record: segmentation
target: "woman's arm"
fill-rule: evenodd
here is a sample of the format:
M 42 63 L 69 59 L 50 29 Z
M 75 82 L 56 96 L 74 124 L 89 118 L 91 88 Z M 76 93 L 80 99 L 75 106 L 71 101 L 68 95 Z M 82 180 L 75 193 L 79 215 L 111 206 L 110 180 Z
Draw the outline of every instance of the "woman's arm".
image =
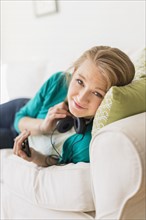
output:
M 19 133 L 26 129 L 30 131 L 32 135 L 42 134 L 46 134 L 51 133 L 56 123 L 55 119 L 62 118 L 66 116 L 68 108 L 64 105 L 57 106 L 57 104 L 65 99 L 67 91 L 67 87 L 64 81 L 65 77 L 64 73 L 58 72 L 52 76 L 45 82 L 36 94 L 24 107 L 20 109 L 20 111 L 16 113 L 14 122 L 14 126 L 17 132 Z M 57 91 L 61 86 L 61 91 L 58 95 Z M 64 111 L 60 112 L 60 110 L 61 109 Z M 65 114 L 64 116 L 62 115 Z
M 40 130 L 41 124 L 43 121 L 43 119 L 32 118 L 28 117 L 25 117 L 21 118 L 18 125 L 19 129 L 21 132 L 27 129 L 27 130 L 31 131 L 31 135 L 37 135 L 42 134 L 42 131 Z
M 54 129 L 56 125 L 57 120 L 63 118 L 64 118 L 68 115 L 70 115 L 70 113 L 68 111 L 68 106 L 64 103 L 66 102 L 62 102 L 54 106 L 49 109 L 47 114 L 45 118 L 46 119 L 37 119 L 28 117 L 24 117 L 20 119 L 18 126 L 20 131 L 29 130 L 31 133 L 31 135 L 43 134 L 47 134 L 51 133 Z
M 40 133 L 38 128 L 41 121 L 38 116 L 40 112 L 44 102 L 46 100 L 47 94 L 47 89 L 49 86 L 49 81 L 50 80 L 46 81 L 33 98 L 22 108 L 16 113 L 14 122 L 14 126 L 17 132 L 19 133 L 23 131 L 25 129 L 29 130 L 33 134 L 38 134 Z

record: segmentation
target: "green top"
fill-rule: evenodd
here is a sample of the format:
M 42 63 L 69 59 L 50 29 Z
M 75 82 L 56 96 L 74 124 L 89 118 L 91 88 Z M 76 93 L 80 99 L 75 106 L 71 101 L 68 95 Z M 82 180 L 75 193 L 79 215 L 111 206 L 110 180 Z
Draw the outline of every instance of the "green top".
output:
M 66 81 L 66 74 L 62 72 L 57 72 L 59 73 L 54 74 L 44 83 L 40 89 L 36 94 L 25 106 L 21 108 L 19 112 L 16 113 L 14 122 L 14 126 L 17 132 L 19 133 L 20 131 L 18 127 L 19 120 L 24 117 L 28 116 L 28 117 L 44 119 L 45 118 L 49 108 L 65 100 L 67 93 L 68 89 L 68 85 Z M 60 159 L 60 163 L 66 163 L 71 162 L 75 163 L 80 162 L 89 162 L 89 146 L 91 138 L 91 134 L 92 124 L 91 122 L 88 126 L 87 124 L 86 130 L 84 136 L 81 134 L 75 134 L 71 136 L 64 142 L 63 147 L 62 154 L 62 158 Z

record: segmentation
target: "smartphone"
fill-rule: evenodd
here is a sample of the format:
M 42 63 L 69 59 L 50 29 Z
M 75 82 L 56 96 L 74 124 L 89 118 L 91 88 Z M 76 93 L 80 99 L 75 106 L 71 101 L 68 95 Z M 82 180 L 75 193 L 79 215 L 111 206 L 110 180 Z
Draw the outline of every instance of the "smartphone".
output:
M 22 144 L 21 147 L 22 145 L 22 150 L 25 152 L 28 157 L 31 157 L 31 153 L 28 141 L 28 139 L 25 139 Z

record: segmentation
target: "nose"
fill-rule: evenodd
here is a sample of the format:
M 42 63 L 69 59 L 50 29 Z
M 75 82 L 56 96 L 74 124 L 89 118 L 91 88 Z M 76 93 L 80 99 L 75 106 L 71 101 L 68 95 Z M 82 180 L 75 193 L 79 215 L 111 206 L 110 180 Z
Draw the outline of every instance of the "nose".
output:
M 83 104 L 83 105 L 88 103 L 89 101 L 89 95 L 88 91 L 83 90 L 85 91 L 81 90 L 78 95 L 77 97 L 77 101 L 82 104 Z

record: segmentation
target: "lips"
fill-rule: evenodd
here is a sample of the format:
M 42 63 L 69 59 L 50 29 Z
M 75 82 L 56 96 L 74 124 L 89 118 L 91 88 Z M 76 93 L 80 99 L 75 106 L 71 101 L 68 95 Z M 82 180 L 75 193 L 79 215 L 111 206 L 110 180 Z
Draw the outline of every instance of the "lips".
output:
M 87 109 L 85 107 L 80 105 L 77 101 L 73 100 L 75 107 L 79 109 Z

